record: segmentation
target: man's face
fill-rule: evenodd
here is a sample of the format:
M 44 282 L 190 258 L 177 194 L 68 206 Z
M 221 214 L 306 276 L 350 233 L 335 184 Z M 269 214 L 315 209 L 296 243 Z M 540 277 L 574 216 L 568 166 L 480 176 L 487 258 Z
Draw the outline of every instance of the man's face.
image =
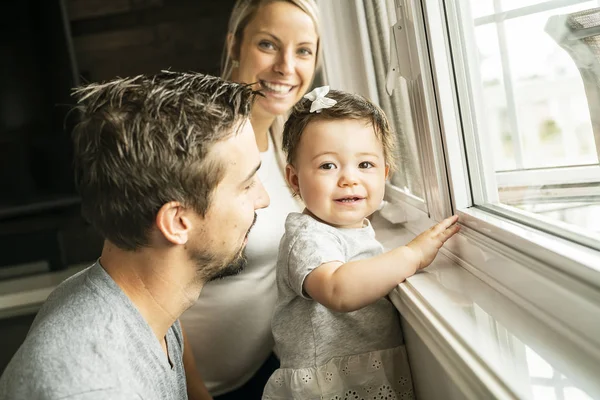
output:
M 260 165 L 260 157 L 251 123 L 245 120 L 238 134 L 216 143 L 209 152 L 208 156 L 219 160 L 225 164 L 225 175 L 215 189 L 208 209 L 204 217 L 199 217 L 199 229 L 195 229 L 186 246 L 190 257 L 197 265 L 200 277 L 205 282 L 238 273 L 243 267 L 244 263 L 242 252 L 246 245 L 249 231 L 256 218 L 255 210 L 267 207 L 269 203 L 269 197 L 256 173 Z

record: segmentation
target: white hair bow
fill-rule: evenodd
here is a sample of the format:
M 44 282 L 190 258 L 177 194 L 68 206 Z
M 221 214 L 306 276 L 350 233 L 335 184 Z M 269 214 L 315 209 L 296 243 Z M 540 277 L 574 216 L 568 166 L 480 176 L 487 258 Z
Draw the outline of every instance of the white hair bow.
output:
M 338 102 L 333 99 L 324 96 L 329 92 L 329 86 L 323 86 L 314 89 L 314 90 L 306 94 L 304 97 L 312 101 L 310 112 L 315 112 L 319 113 L 323 108 L 330 108 Z

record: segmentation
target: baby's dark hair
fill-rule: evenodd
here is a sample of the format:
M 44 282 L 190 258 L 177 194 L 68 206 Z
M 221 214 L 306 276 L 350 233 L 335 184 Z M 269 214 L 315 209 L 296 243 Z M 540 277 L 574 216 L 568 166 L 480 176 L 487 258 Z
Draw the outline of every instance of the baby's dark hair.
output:
M 342 120 L 347 119 L 364 121 L 372 124 L 376 135 L 383 145 L 385 162 L 389 165 L 390 171 L 394 171 L 396 167 L 396 154 L 397 140 L 382 109 L 361 95 L 335 90 L 330 90 L 325 97 L 336 100 L 336 104 L 329 108 L 324 108 L 317 112 L 310 112 L 312 101 L 305 98 L 301 99 L 294 107 L 284 127 L 283 136 L 283 149 L 287 156 L 287 163 L 294 164 L 297 150 L 303 132 L 308 124 L 313 121 L 324 120 Z

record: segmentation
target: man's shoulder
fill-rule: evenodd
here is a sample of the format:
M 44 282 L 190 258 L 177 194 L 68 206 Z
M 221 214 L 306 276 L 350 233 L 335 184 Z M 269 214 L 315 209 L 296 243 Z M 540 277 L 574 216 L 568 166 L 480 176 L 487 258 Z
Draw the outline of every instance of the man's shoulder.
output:
M 123 368 L 127 366 L 127 359 L 118 348 L 112 348 L 101 340 L 91 340 L 83 335 L 68 334 L 61 338 L 55 335 L 51 338 L 33 334 L 29 336 L 10 362 L 0 380 L 0 392 L 12 398 L 75 399 L 125 398 L 117 395 L 128 386 L 120 384 L 124 373 Z M 81 330 L 73 326 L 73 332 Z M 127 398 L 137 398 L 128 394 Z
M 117 323 L 107 324 L 110 318 L 74 316 L 70 321 L 64 318 L 54 318 L 53 312 L 49 312 L 30 332 L 5 370 L 3 378 L 4 384 L 12 385 L 12 390 L 20 391 L 19 386 L 26 387 L 30 390 L 37 390 L 41 393 L 74 389 L 85 391 L 86 387 L 91 384 L 90 390 L 107 390 L 120 380 L 119 376 L 128 365 L 128 349 L 122 338 L 127 332 Z M 67 391 L 61 395 L 66 396 Z
M 62 393 L 61 396 L 68 396 L 72 388 L 77 388 L 83 397 L 77 395 L 73 398 L 94 398 L 92 391 L 114 390 L 114 383 L 119 381 L 119 375 L 126 368 L 128 327 L 126 317 L 122 315 L 118 297 L 112 305 L 109 294 L 104 293 L 89 281 L 89 270 L 85 270 L 59 285 L 49 297 L 38 313 L 25 340 L 7 367 L 0 381 L 0 388 L 5 389 L 7 393 L 19 393 L 23 390 L 31 390 L 35 393 Z M 90 395 L 84 396 L 86 388 L 81 382 L 90 382 Z
M 119 314 L 123 306 L 123 300 L 124 294 L 120 294 L 116 291 L 104 290 L 97 278 L 99 265 L 95 264 L 91 267 L 82 271 L 61 283 L 48 297 L 38 312 L 27 337 L 38 337 L 45 338 L 54 336 L 74 341 L 85 338 L 84 332 L 88 331 L 96 335 L 102 335 L 103 330 L 95 329 L 99 326 L 105 327 L 108 322 L 114 323 L 120 320 L 114 316 Z

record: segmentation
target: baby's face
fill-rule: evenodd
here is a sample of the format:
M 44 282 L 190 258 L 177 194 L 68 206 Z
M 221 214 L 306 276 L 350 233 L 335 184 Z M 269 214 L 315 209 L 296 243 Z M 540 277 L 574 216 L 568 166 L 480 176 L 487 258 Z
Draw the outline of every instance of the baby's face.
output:
M 295 166 L 287 166 L 287 179 L 296 192 L 300 194 L 308 210 L 319 219 L 333 226 L 341 228 L 351 228 L 362 227 L 364 219 L 378 208 L 384 196 L 385 182 L 388 173 L 382 144 L 376 136 L 373 126 L 365 121 L 349 120 L 317 121 L 309 123 L 303 133 L 295 158 Z

